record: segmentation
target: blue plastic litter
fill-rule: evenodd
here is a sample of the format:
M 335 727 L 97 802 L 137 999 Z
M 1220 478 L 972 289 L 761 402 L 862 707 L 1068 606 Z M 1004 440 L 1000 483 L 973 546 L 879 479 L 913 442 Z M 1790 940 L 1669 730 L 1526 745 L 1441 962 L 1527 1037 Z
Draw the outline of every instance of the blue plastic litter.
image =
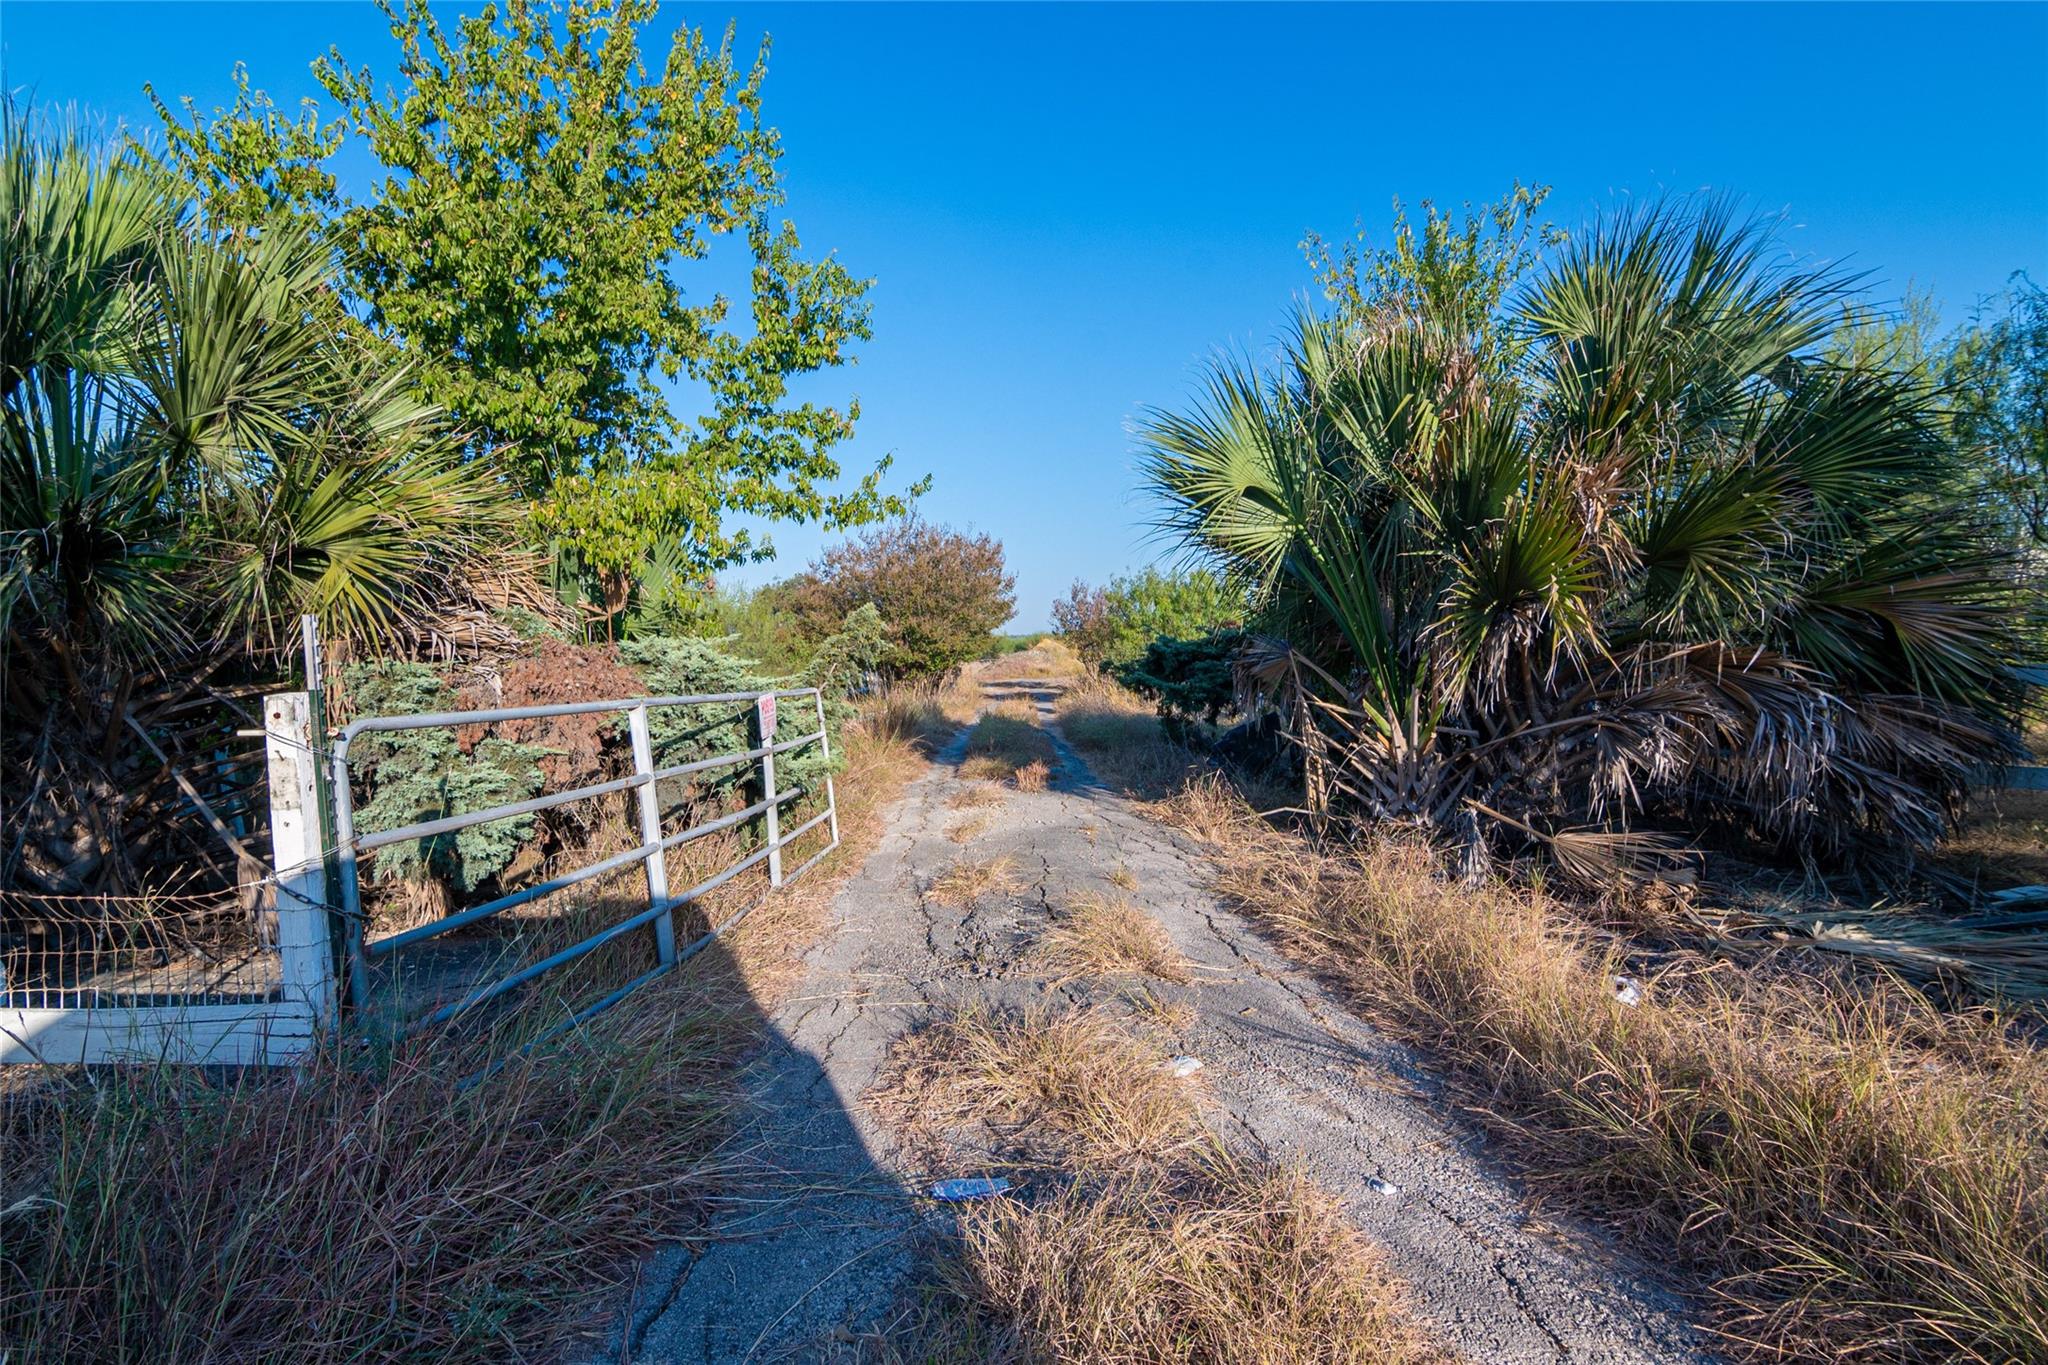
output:
M 930 1197 L 938 1201 L 954 1202 L 984 1198 L 1007 1193 L 1012 1186 L 1007 1177 L 969 1177 L 942 1180 L 933 1184 L 929 1191 Z

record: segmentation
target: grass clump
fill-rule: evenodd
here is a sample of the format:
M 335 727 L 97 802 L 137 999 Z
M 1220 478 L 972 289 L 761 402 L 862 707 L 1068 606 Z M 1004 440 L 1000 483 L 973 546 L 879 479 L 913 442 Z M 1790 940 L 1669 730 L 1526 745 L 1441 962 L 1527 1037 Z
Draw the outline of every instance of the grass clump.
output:
M 1105 1013 L 1084 1009 L 1005 1011 L 974 1005 L 946 1014 L 903 1039 L 892 1056 L 892 1073 L 871 1099 L 879 1111 L 906 1126 L 926 1153 L 938 1158 L 945 1151 L 945 1135 L 985 1121 L 1013 1130 L 1031 1128 L 1025 1159 L 1036 1162 L 1078 1157 L 1084 1164 L 1161 1159 L 1196 1142 L 1204 1134 L 1188 1083 L 1171 1076 L 1163 1050 L 1127 1034 Z
M 947 829 L 947 839 L 957 844 L 966 844 L 986 831 L 992 825 L 992 816 L 984 814 L 967 817 Z
M 1186 971 L 1163 926 L 1155 918 L 1122 899 L 1085 892 L 1069 901 L 1039 941 L 1044 960 L 1071 979 L 1079 977 L 1138 975 L 1185 983 Z
M 1038 1174 L 1023 1198 L 998 1198 L 969 1205 L 920 1302 L 888 1340 L 864 1344 L 860 1359 L 886 1361 L 1189 1363 L 1432 1362 L 1446 1359 L 1405 1313 L 1401 1288 L 1330 1197 L 1298 1174 L 1231 1156 L 1201 1124 L 1197 1084 L 1172 1078 L 1163 1049 L 1132 1036 L 1101 1010 L 1002 1012 L 973 1007 L 943 1017 L 898 1043 L 891 1075 L 873 1101 L 944 1159 L 943 1133 L 993 1132 Z
M 1616 999 L 1617 948 L 1540 894 L 1503 884 L 1479 887 L 1443 882 L 1430 850 L 1395 841 L 1328 856 L 1244 819 L 1219 824 L 1220 888 L 1344 986 L 1364 1012 L 1445 1062 L 1485 1114 L 1550 1183 L 1611 1217 L 1712 1284 L 1720 1330 L 1744 1349 L 1799 1358 L 2002 1361 L 2048 1357 L 2048 1155 L 2039 1118 L 2048 1108 L 2048 1063 L 1994 1012 L 1944 1013 L 1914 991 L 1874 976 L 1829 976 L 1698 959 L 1652 980 L 1636 1006 Z
M 1022 789 L 1041 790 L 1055 755 L 1049 736 L 1029 719 L 1028 707 L 1019 715 L 1013 705 L 987 713 L 977 722 L 969 738 L 960 772 L 963 777 L 995 781 L 1012 780 Z M 1029 780 L 1023 775 L 1026 769 L 1035 770 Z M 1027 786 L 1026 781 L 1035 781 L 1036 786 Z
M 971 906 L 991 894 L 1013 894 L 1023 886 L 1017 875 L 1015 859 L 1007 854 L 990 859 L 957 861 L 928 885 L 925 894 L 927 898 L 940 904 L 963 908 Z
M 495 1360 L 545 1349 L 572 1306 L 586 1304 L 602 1269 L 643 1253 L 692 1218 L 721 1173 L 717 1151 L 729 1098 L 722 1079 L 742 1041 L 729 1014 L 692 1005 L 690 988 L 667 982 L 557 1047 L 507 1064 L 466 1092 L 456 1082 L 507 1054 L 508 1045 L 427 1036 L 377 1073 L 323 1060 L 294 1075 L 165 1067 L 101 1070 L 91 1084 L 62 1082 L 10 1101 L 6 1151 L 0 1333 L 26 1360 L 377 1359 Z
M 1334 1200 L 1300 1175 L 1236 1162 L 1214 1151 L 1181 1166 L 1108 1182 L 1087 1181 L 1033 1204 L 995 1199 L 966 1211 L 959 1253 L 941 1272 L 954 1293 L 1001 1327 L 984 1327 L 980 1340 L 1001 1340 L 1006 1350 L 994 1359 L 1064 1362 L 1335 1362 L 1386 1365 L 1447 1361 L 1403 1310 L 1401 1289 L 1373 1250 L 1348 1226 Z

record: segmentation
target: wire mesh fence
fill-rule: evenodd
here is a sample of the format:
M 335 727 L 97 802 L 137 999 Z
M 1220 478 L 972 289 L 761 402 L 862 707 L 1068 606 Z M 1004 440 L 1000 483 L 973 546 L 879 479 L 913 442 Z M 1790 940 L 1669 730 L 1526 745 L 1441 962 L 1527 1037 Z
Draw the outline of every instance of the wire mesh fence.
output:
M 240 1004 L 274 999 L 280 984 L 272 887 L 262 881 L 229 890 L 185 895 L 65 896 L 0 891 L 0 1005 L 15 1009 L 78 1009 L 196 1004 Z

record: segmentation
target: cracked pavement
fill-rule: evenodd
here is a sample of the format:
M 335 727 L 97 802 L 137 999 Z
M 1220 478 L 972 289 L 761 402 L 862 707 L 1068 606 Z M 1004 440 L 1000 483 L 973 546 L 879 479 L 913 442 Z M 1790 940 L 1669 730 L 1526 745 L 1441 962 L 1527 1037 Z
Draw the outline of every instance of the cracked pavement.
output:
M 1189 983 L 1145 982 L 1154 998 L 1190 1005 L 1193 1021 L 1175 1036 L 1176 1049 L 1200 1057 L 1208 1115 L 1235 1146 L 1305 1170 L 1337 1196 L 1410 1287 L 1412 1308 L 1451 1346 L 1478 1362 L 1643 1362 L 1705 1359 L 1678 1301 L 1591 1229 L 1535 1215 L 1412 1053 L 1373 1032 L 1208 893 L 1201 850 L 1100 786 L 1053 729 L 1059 761 L 1047 791 L 1005 790 L 1001 805 L 955 811 L 963 732 L 906 791 L 873 853 L 836 895 L 826 931 L 805 956 L 803 984 L 769 1013 L 775 1035 L 751 1064 L 746 1083 L 755 1108 L 743 1141 L 758 1174 L 729 1193 L 709 1228 L 647 1260 L 598 1360 L 699 1362 L 802 1358 L 838 1336 L 882 1323 L 915 1272 L 916 1233 L 942 1215 L 912 1195 L 929 1173 L 899 1168 L 896 1141 L 860 1101 L 881 1074 L 891 1044 L 936 1006 L 975 1000 L 1002 1007 L 1091 998 L 1088 982 L 1051 985 L 1028 951 L 1063 898 L 1085 890 L 1122 895 L 1158 919 L 1189 966 Z M 920 891 L 955 861 L 1010 855 L 1031 884 L 964 909 L 927 902 Z M 991 684 L 1035 697 L 1049 730 L 1054 683 Z M 994 817 L 964 848 L 947 838 L 949 828 L 985 815 Z M 1136 884 L 1126 891 L 1109 880 L 1120 867 Z

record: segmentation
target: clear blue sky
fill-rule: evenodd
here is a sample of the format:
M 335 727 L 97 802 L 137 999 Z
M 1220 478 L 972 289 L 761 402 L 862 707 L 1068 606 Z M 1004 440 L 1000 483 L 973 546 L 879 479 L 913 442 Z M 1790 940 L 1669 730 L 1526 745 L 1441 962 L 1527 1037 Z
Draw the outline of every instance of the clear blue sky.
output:
M 850 468 L 892 451 L 902 475 L 935 474 L 927 516 L 999 536 L 1018 575 L 1020 629 L 1044 624 L 1049 603 L 1076 576 L 1095 580 L 1160 557 L 1135 488 L 1128 422 L 1144 406 L 1176 403 L 1217 347 L 1270 348 L 1291 297 L 1310 285 L 1297 245 L 1305 232 L 1384 226 L 1392 197 L 1488 200 L 1518 177 L 1555 185 L 1551 215 L 1569 227 L 1621 198 L 1713 187 L 1785 215 L 1797 250 L 1873 271 L 1876 296 L 1895 300 L 1909 282 L 1933 291 L 1952 321 L 2019 267 L 2048 279 L 2048 8 L 2040 5 L 1334 7 L 671 5 L 657 23 L 738 24 L 742 53 L 773 34 L 766 112 L 784 135 L 790 214 L 810 248 L 836 250 L 856 273 L 874 276 L 874 336 L 857 363 L 806 390 L 862 399 L 861 431 L 842 451 Z M 0 10 L 6 84 L 36 99 L 149 124 L 141 84 L 224 104 L 237 59 L 284 105 L 314 91 L 307 64 L 330 45 L 387 75 L 392 46 L 370 4 L 6 4 Z M 781 562 L 743 575 L 754 580 L 799 568 L 823 543 L 814 530 L 780 529 Z

